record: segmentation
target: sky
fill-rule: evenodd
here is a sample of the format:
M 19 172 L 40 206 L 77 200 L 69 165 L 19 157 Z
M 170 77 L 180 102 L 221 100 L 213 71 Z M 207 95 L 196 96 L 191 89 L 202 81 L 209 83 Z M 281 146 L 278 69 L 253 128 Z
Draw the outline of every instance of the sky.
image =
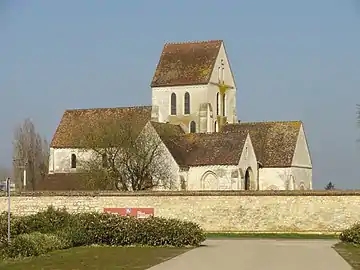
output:
M 356 119 L 356 104 L 360 102 L 360 0 L 308 0 L 296 1 L 282 0 L 174 1 L 156 0 L 108 1 L 82 0 L 73 1 L 23 0 L 0 0 L 0 150 L 0 166 L 11 166 L 13 129 L 26 118 L 32 118 L 38 131 L 50 141 L 65 109 L 75 108 L 114 107 L 151 104 L 151 90 L 150 85 L 164 42 L 223 39 L 236 81 L 238 117 L 242 121 L 303 120 L 313 164 L 313 187 L 321 189 L 330 181 L 339 189 L 360 189 L 360 132 Z

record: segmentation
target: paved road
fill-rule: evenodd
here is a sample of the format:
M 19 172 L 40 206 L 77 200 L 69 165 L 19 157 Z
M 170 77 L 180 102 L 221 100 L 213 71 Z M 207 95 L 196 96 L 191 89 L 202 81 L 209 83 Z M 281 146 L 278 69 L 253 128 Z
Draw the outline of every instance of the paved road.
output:
M 351 270 L 351 267 L 330 247 L 338 241 L 328 240 L 234 240 L 207 240 L 204 247 L 197 248 L 156 266 L 148 269 L 151 270 L 234 270 L 318 270 Z

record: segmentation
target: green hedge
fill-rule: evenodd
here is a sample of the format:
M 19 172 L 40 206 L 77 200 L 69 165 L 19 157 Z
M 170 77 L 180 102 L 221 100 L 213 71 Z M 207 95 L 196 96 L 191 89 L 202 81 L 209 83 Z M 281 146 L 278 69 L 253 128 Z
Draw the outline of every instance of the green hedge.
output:
M 74 219 L 72 215 L 65 211 L 65 209 L 54 209 L 53 207 L 49 207 L 46 211 L 39 212 L 33 215 L 25 216 L 17 216 L 11 215 L 11 233 L 12 237 L 17 235 L 30 233 L 35 232 L 48 233 L 52 233 L 58 231 L 59 229 L 72 226 Z M 3 212 L 0 216 L 0 243 L 7 243 L 7 212 Z
M 358 224 L 355 224 L 351 227 L 343 231 L 340 235 L 340 240 L 347 243 L 351 243 L 355 244 L 360 245 L 360 223 L 356 223 Z
M 76 215 L 74 225 L 64 230 L 60 230 L 60 235 L 70 240 L 73 246 L 81 246 L 94 244 L 113 245 L 117 246 L 136 245 L 165 246 L 164 245 L 181 247 L 182 246 L 199 246 L 205 239 L 205 235 L 203 231 L 197 224 L 190 222 L 182 221 L 175 219 L 168 219 L 155 217 L 151 217 L 144 219 L 138 219 L 134 217 L 127 217 L 106 213 L 88 213 Z
M 198 225 L 192 222 L 183 221 L 175 219 L 168 219 L 156 217 L 151 217 L 143 219 L 138 219 L 134 217 L 126 217 L 114 214 L 106 213 L 87 213 L 71 214 L 63 210 L 59 210 L 49 207 L 47 210 L 33 215 L 20 217 L 16 216 L 12 216 L 11 223 L 11 231 L 12 241 L 10 246 L 6 244 L 7 238 L 7 214 L 3 213 L 0 217 L 0 241 L 7 250 L 8 256 L 30 256 L 42 254 L 52 250 L 52 246 L 46 240 L 54 240 L 54 246 L 60 248 L 82 246 L 97 244 L 102 245 L 125 246 L 130 245 L 171 246 L 181 247 L 186 246 L 199 246 L 205 239 L 205 233 Z M 31 245 L 37 245 L 37 239 L 44 242 L 44 246 L 30 248 Z M 20 250 L 21 241 L 24 241 L 24 250 Z
M 4 256 L 12 258 L 21 257 L 36 256 L 48 253 L 55 250 L 62 249 L 70 247 L 69 242 L 55 235 L 49 234 L 45 234 L 38 232 L 34 232 L 29 234 L 21 234 L 15 237 L 11 242 L 4 250 Z

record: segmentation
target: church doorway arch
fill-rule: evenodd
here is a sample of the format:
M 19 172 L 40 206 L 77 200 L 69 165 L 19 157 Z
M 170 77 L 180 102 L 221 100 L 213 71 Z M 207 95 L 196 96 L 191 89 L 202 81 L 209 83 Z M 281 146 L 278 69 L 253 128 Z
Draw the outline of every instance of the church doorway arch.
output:
M 301 190 L 305 190 L 305 186 L 304 182 L 300 182 L 299 189 Z
M 245 173 L 244 182 L 244 189 L 247 190 L 251 190 L 253 185 L 253 173 L 251 168 L 249 167 L 248 167 Z
M 204 190 L 218 190 L 218 179 L 215 173 L 211 171 L 208 171 L 204 173 L 201 179 L 201 189 Z

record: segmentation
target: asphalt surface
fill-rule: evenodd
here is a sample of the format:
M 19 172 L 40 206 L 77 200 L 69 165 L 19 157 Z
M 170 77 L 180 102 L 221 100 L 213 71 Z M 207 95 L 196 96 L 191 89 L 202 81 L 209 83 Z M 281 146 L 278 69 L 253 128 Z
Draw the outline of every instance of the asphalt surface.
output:
M 264 270 L 348 270 L 352 269 L 332 247 L 339 241 L 333 240 L 272 240 L 256 239 L 252 240 L 232 239 L 227 240 L 208 240 L 204 242 L 204 246 L 190 251 L 153 267 L 148 270 L 203 270 Z

